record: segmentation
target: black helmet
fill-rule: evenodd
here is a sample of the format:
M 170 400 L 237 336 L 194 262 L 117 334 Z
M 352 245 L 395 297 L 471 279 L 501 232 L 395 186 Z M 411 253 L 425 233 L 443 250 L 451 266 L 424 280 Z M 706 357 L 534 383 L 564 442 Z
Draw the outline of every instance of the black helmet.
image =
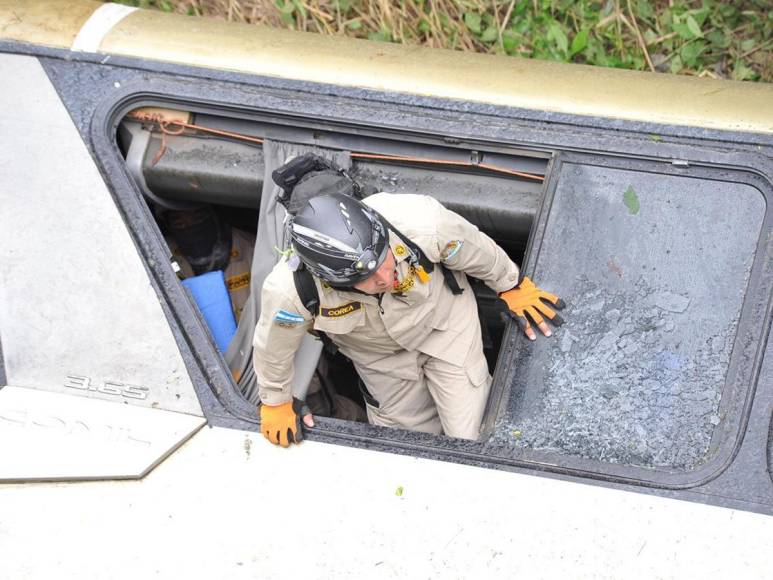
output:
M 377 212 L 351 196 L 336 193 L 310 198 L 291 220 L 289 228 L 293 246 L 300 259 L 313 274 L 336 286 L 349 287 L 371 276 L 383 262 L 387 254 L 388 245 L 388 228 L 386 222 Z

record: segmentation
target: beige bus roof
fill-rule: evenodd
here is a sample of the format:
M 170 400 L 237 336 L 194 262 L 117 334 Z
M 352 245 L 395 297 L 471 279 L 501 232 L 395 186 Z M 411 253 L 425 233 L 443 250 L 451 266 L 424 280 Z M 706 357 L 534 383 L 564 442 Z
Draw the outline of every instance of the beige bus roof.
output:
M 773 84 L 719 80 L 576 65 L 501 56 L 468 53 L 320 35 L 124 7 L 85 0 L 68 1 L 0 0 L 0 38 L 63 48 L 77 47 L 95 52 L 291 79 L 552 112 L 729 130 L 773 133 Z M 83 26 L 89 27 L 90 44 L 78 41 Z M 118 17 L 104 17 L 111 9 L 119 11 Z

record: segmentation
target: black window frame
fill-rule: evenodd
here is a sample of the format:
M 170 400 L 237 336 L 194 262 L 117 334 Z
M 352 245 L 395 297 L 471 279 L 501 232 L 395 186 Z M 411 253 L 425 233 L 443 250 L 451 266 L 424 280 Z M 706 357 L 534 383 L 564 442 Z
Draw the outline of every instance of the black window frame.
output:
M 585 152 L 561 152 L 553 159 L 553 165 L 530 236 L 523 272 L 532 277 L 536 268 L 553 201 L 559 184 L 562 166 L 568 164 L 608 169 L 614 169 L 749 185 L 760 193 L 765 201 L 765 212 L 755 250 L 755 256 L 742 306 L 728 370 L 729 383 L 723 391 L 719 412 L 731 420 L 716 432 L 717 448 L 713 457 L 692 470 L 672 470 L 611 463 L 553 452 L 524 450 L 523 456 L 547 464 L 561 465 L 588 472 L 601 472 L 616 477 L 636 479 L 638 484 L 678 489 L 697 487 L 714 479 L 730 466 L 738 453 L 749 421 L 765 352 L 767 335 L 773 319 L 770 303 L 773 293 L 773 187 L 758 171 L 729 165 L 713 166 L 691 158 L 663 163 L 624 156 L 614 156 Z M 518 351 L 529 347 L 519 335 L 507 345 L 513 350 L 507 358 L 508 364 L 499 369 L 507 379 L 497 382 L 492 398 L 496 397 L 500 408 L 509 395 L 504 390 L 517 372 Z M 721 438 L 721 430 L 728 432 L 727 437 Z M 491 431 L 493 417 L 486 426 Z

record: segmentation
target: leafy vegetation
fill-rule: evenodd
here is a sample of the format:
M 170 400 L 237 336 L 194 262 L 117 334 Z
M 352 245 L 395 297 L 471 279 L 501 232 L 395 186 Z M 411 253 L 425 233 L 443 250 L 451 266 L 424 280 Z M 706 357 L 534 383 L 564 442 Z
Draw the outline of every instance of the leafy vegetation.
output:
M 721 1 L 717 0 L 492 0 L 156 0 L 124 0 L 128 4 L 144 7 L 315 32 L 395 42 L 623 68 L 734 79 L 773 82 L 773 7 L 770 0 Z

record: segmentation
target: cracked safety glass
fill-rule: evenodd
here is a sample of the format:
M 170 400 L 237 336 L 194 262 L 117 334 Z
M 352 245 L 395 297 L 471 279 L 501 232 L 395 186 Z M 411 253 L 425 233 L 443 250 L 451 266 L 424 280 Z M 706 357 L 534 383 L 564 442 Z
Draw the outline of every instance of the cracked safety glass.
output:
M 739 385 L 734 353 L 766 209 L 765 198 L 759 189 L 748 183 L 693 177 L 685 171 L 663 174 L 642 170 L 565 161 L 561 165 L 554 191 L 547 196 L 528 266 L 536 283 L 564 298 L 568 306 L 562 314 L 566 322 L 549 340 L 542 337 L 535 343 L 517 340 L 506 376 L 504 401 L 488 445 L 495 454 L 555 461 L 570 458 L 675 472 L 689 472 L 714 459 L 738 414 L 745 391 Z

